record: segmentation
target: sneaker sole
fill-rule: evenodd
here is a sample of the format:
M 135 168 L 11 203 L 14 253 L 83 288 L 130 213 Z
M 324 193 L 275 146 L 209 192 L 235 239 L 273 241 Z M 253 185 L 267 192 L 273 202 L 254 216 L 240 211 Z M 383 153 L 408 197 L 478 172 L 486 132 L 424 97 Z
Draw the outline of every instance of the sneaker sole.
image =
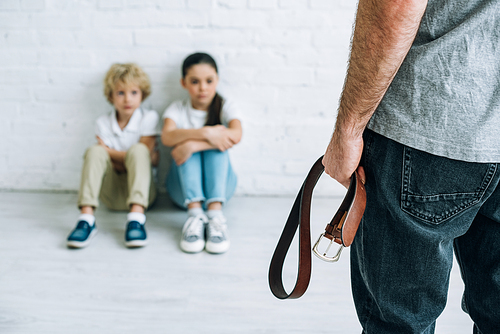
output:
M 205 247 L 205 242 L 201 240 L 196 242 L 187 242 L 183 240 L 181 240 L 180 245 L 181 250 L 187 253 L 198 253 L 202 251 Z
M 78 241 L 68 240 L 67 243 L 67 247 L 75 249 L 84 248 L 88 246 L 91 242 L 91 241 L 95 236 L 97 233 L 97 228 L 94 228 L 94 229 L 90 234 L 88 238 L 84 241 Z
M 230 242 L 229 241 L 225 241 L 227 242 L 215 243 L 207 242 L 205 248 L 205 249 L 208 253 L 215 254 L 219 254 L 224 253 L 228 250 L 230 246 Z
M 130 241 L 126 241 L 125 243 L 126 247 L 131 248 L 135 248 L 142 247 L 146 245 L 147 245 L 148 241 L 146 240 L 132 240 Z

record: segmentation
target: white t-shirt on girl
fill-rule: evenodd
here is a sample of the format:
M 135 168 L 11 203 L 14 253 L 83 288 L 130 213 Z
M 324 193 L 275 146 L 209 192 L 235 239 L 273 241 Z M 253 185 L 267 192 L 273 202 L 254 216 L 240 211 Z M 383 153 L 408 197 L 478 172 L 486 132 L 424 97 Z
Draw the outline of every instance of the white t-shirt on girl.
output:
M 207 111 L 198 110 L 193 108 L 190 99 L 179 100 L 172 103 L 165 111 L 162 117 L 163 119 L 168 118 L 174 121 L 178 129 L 197 129 L 202 128 L 205 124 L 207 119 L 208 113 Z M 239 119 L 239 109 L 232 103 L 224 99 L 220 116 L 222 125 L 227 127 L 230 121 L 234 119 Z
M 138 107 L 134 112 L 125 128 L 121 131 L 116 116 L 116 111 L 113 111 L 106 115 L 99 117 L 96 122 L 96 135 L 103 140 L 106 146 L 119 151 L 126 151 L 133 145 L 139 142 L 140 138 L 143 136 L 155 136 L 159 134 L 158 124 L 159 118 L 158 113 L 153 110 L 144 110 Z

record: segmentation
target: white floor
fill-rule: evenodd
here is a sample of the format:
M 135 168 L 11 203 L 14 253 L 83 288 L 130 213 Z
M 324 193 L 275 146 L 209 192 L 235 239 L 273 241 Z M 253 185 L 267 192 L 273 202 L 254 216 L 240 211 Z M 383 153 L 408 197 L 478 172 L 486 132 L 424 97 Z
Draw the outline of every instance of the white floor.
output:
M 177 247 L 185 213 L 175 208 L 163 197 L 148 214 L 149 245 L 145 248 L 129 250 L 124 247 L 123 240 L 126 213 L 115 213 L 100 207 L 96 214 L 99 233 L 88 248 L 81 250 L 68 250 L 65 245 L 65 238 L 76 222 L 75 194 L 0 192 L 0 214 L 2 226 L 0 236 L 0 334 L 21 333 L 232 333 L 361 333 L 351 298 L 348 269 L 350 252 L 345 251 L 339 263 L 329 264 L 313 258 L 313 275 L 309 289 L 301 299 L 281 301 L 272 296 L 267 283 L 268 265 L 293 200 L 292 198 L 239 197 L 231 200 L 225 211 L 230 223 L 231 249 L 224 255 L 211 255 L 204 252 L 193 255 L 185 254 Z M 460 309 L 460 300 L 463 287 L 457 267 L 453 267 L 448 306 L 438 321 L 436 334 L 463 334 L 472 332 L 471 320 Z M 312 231 L 314 240 L 339 205 L 339 199 L 314 199 Z M 285 269 L 286 276 L 291 286 L 296 270 L 296 248 L 294 248 Z

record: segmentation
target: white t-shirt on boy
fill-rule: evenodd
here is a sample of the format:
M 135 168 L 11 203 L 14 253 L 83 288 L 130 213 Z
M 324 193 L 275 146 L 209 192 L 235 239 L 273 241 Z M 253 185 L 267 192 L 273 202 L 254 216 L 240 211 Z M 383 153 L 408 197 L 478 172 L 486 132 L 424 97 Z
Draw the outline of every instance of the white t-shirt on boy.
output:
M 144 136 L 155 136 L 159 134 L 158 124 L 159 118 L 158 113 L 153 110 L 144 110 L 141 108 L 137 108 L 134 112 L 125 128 L 121 131 L 116 116 L 116 111 L 114 110 L 109 113 L 98 118 L 96 122 L 96 135 L 103 140 L 106 146 L 119 151 L 126 151 L 133 145 L 139 142 L 140 138 Z

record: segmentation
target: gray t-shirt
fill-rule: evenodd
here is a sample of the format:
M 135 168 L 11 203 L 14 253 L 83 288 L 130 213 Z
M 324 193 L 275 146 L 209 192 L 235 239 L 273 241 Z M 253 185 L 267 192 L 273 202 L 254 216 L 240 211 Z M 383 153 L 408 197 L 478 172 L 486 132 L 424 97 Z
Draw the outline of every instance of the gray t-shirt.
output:
M 500 0 L 430 0 L 413 45 L 382 101 L 369 123 L 368 128 L 384 136 L 411 147 L 433 154 L 459 160 L 474 162 L 500 162 Z

